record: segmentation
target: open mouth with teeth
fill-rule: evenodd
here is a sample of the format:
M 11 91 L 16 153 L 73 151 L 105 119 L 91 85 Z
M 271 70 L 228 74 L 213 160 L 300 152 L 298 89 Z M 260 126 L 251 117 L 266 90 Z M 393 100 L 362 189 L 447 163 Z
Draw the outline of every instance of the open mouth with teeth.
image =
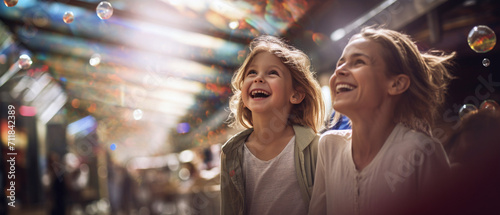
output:
M 336 87 L 336 94 L 343 93 L 343 92 L 347 92 L 351 91 L 357 87 L 347 84 L 338 84 Z
M 251 98 L 266 98 L 270 96 L 270 93 L 266 91 L 262 90 L 252 90 L 250 94 Z

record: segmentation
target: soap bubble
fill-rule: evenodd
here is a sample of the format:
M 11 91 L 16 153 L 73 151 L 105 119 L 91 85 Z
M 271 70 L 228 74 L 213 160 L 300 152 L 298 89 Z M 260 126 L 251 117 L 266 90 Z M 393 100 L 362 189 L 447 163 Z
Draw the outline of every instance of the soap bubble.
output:
M 19 63 L 18 65 L 20 69 L 27 69 L 32 65 L 32 61 L 30 57 L 31 56 L 25 55 L 27 54 L 22 54 L 19 58 Z
M 482 110 L 494 110 L 492 111 L 500 110 L 500 105 L 494 100 L 486 100 L 481 103 L 480 108 Z
M 459 116 L 462 120 L 466 115 L 473 113 L 476 113 L 478 111 L 477 107 L 472 104 L 465 104 L 460 108 L 459 112 Z
M 68 11 L 64 13 L 63 17 L 63 21 L 68 24 L 73 22 L 74 20 L 74 16 L 72 12 Z
M 484 67 L 488 67 L 490 64 L 490 60 L 488 58 L 484 58 L 482 62 L 482 63 Z
M 113 12 L 113 8 L 111 4 L 112 3 L 110 3 L 106 1 L 103 1 L 99 3 L 96 9 L 97 16 L 101 19 L 108 19 L 112 16 Z
M 34 25 L 30 24 L 25 24 L 20 30 L 20 35 L 24 38 L 21 38 L 25 40 L 35 37 L 38 32 L 38 30 Z
M 38 27 L 43 27 L 48 25 L 50 21 L 50 20 L 48 16 L 45 12 L 41 11 L 37 11 L 33 14 L 33 18 L 32 20 L 34 25 Z
M 467 41 L 471 49 L 478 53 L 485 53 L 491 50 L 492 50 L 496 43 L 496 37 L 495 33 L 492 29 L 487 26 L 483 25 L 479 25 L 472 28 L 468 35 Z
M 4 3 L 7 7 L 11 7 L 15 6 L 18 2 L 18 0 L 4 0 Z

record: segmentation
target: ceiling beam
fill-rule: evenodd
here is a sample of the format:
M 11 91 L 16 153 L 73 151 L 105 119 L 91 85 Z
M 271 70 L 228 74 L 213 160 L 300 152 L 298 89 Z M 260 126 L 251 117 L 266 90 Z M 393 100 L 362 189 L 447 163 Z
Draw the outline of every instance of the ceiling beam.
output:
M 331 40 L 328 45 L 322 46 L 314 56 L 316 60 L 318 72 L 327 71 L 331 71 L 335 62 L 339 57 L 349 38 L 365 26 L 377 25 L 381 25 L 389 29 L 398 30 L 433 10 L 440 5 L 446 2 L 448 0 L 385 0 L 377 6 L 357 18 L 343 27 L 336 30 L 331 33 L 330 38 Z

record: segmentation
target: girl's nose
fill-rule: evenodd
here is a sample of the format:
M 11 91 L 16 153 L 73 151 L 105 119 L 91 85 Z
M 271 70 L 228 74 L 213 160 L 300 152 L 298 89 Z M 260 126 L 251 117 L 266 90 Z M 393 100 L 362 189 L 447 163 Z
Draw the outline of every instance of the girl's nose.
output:
M 348 72 L 344 67 L 345 66 L 341 66 L 337 68 L 334 73 L 335 74 L 338 76 L 345 76 L 349 73 Z
M 263 77 L 262 79 L 260 76 L 258 76 L 254 79 L 254 83 L 264 83 Z

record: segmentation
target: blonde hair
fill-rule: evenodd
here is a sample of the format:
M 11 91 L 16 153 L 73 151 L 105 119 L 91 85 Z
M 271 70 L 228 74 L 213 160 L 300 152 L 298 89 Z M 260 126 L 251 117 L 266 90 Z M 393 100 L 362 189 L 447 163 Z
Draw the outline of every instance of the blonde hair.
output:
M 454 78 L 447 69 L 452 65 L 452 60 L 455 56 L 455 52 L 447 54 L 441 51 L 436 51 L 432 50 L 422 54 L 410 36 L 389 29 L 370 27 L 365 27 L 355 36 L 360 36 L 378 43 L 384 48 L 383 55 L 388 67 L 388 75 L 392 76 L 400 74 L 406 74 L 410 79 L 410 86 L 402 95 L 395 112 L 395 120 L 404 124 L 412 128 L 429 134 L 439 112 L 439 109 L 443 103 L 449 83 Z
M 243 63 L 233 76 L 231 84 L 234 95 L 230 98 L 230 102 L 229 106 L 231 111 L 229 118 L 230 126 L 235 127 L 242 126 L 246 128 L 253 128 L 252 118 L 252 114 L 250 110 L 244 106 L 241 95 L 241 90 L 243 82 L 245 78 L 244 74 L 247 68 L 257 54 L 263 52 L 268 52 L 276 56 L 290 71 L 292 79 L 292 85 L 295 90 L 305 93 L 305 97 L 301 103 L 293 105 L 288 120 L 288 124 L 307 126 L 318 132 L 322 124 L 324 113 L 324 105 L 321 93 L 321 89 L 310 68 L 311 64 L 307 55 L 294 47 L 287 44 L 277 37 L 267 35 L 263 35 L 256 38 L 250 43 L 249 48 L 250 52 L 247 56 Z

